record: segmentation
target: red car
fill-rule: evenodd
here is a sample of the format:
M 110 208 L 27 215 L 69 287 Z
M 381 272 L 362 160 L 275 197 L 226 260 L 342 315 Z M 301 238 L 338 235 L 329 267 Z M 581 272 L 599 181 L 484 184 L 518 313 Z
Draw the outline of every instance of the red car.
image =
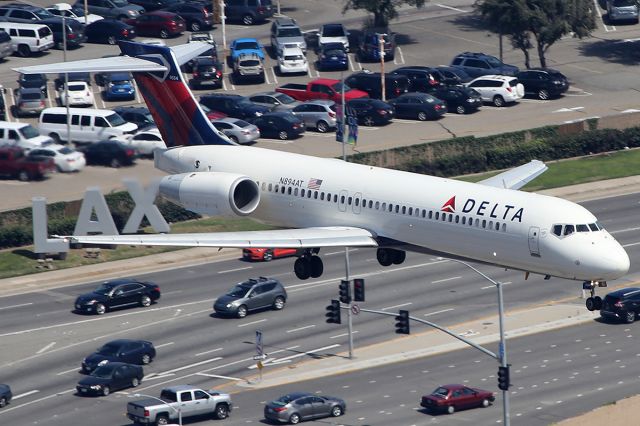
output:
M 294 256 L 297 254 L 297 249 L 285 248 L 244 248 L 243 251 L 243 259 L 247 260 L 256 261 L 262 260 L 265 261 L 269 261 L 275 258 Z
M 438 387 L 435 391 L 428 395 L 423 396 L 421 400 L 421 406 L 430 411 L 437 412 L 445 412 L 452 415 L 456 410 L 477 407 L 488 407 L 495 399 L 495 393 L 458 384 L 450 384 Z
M 170 36 L 181 35 L 185 30 L 186 25 L 184 19 L 175 13 L 164 11 L 151 11 L 143 14 L 134 19 L 130 19 L 126 20 L 127 23 L 135 27 L 138 34 L 141 35 L 158 36 L 164 39 Z

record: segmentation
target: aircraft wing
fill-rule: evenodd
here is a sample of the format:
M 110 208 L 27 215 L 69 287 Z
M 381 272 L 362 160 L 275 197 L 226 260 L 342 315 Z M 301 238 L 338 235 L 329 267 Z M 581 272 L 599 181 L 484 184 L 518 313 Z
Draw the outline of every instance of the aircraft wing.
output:
M 541 161 L 537 160 L 533 160 L 528 163 L 518 167 L 509 170 L 487 179 L 477 182 L 483 185 L 501 188 L 512 189 L 519 189 L 546 171 L 549 168 Z
M 317 227 L 311 228 L 273 230 L 205 233 L 170 234 L 95 235 L 87 236 L 67 236 L 61 237 L 72 243 L 115 245 L 172 246 L 235 248 L 255 248 L 268 247 L 291 248 L 350 247 L 377 247 L 376 235 L 364 229 L 351 227 Z

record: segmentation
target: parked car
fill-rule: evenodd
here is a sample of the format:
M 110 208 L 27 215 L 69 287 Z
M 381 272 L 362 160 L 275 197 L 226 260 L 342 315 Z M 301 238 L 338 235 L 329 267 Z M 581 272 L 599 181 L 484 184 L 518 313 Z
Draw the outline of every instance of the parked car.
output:
M 262 22 L 274 15 L 274 9 L 272 5 L 272 0 L 225 0 L 225 16 L 230 21 L 240 22 L 246 25 L 252 25 L 256 23 Z
M 409 92 L 389 101 L 394 108 L 396 117 L 401 118 L 405 118 L 416 119 L 420 121 L 424 121 L 430 119 L 434 120 L 443 116 L 447 112 L 447 107 L 445 102 L 425 93 Z
M 264 106 L 274 111 L 283 111 L 290 110 L 300 104 L 302 103 L 283 93 L 272 91 L 270 92 L 263 92 L 254 94 L 249 97 L 249 100 L 255 104 Z
M 295 99 L 302 101 L 317 99 L 329 99 L 338 103 L 342 103 L 342 93 L 344 90 L 344 97 L 345 101 L 358 98 L 367 98 L 368 94 L 363 91 L 351 88 L 346 84 L 343 85 L 340 80 L 322 78 L 318 78 L 305 84 L 293 83 L 286 84 L 276 88 L 276 92 L 284 93 Z
M 242 53 L 235 57 L 233 65 L 234 81 L 238 82 L 240 79 L 244 80 L 248 79 L 255 80 L 260 83 L 265 82 L 265 74 L 262 59 L 255 53 Z
M 0 29 L 8 34 L 10 39 L 11 48 L 18 56 L 27 57 L 42 53 L 54 47 L 54 38 L 50 29 L 46 25 L 40 24 L 15 23 L 15 22 L 2 21 L 2 17 L 0 15 Z M 6 37 L 2 43 L 3 47 L 3 54 L 7 53 Z
M 563 74 L 556 70 L 548 68 L 533 68 L 525 71 L 518 72 L 516 76 L 518 80 L 524 87 L 524 91 L 525 95 L 532 95 L 537 97 L 542 100 L 546 100 L 551 98 L 560 96 L 568 90 L 569 86 L 568 79 Z
M 210 28 L 213 24 L 213 14 L 209 12 L 205 4 L 177 2 L 163 9 L 170 12 L 175 13 L 180 16 L 185 20 L 187 29 L 194 32 L 198 32 L 205 28 Z
M 230 52 L 231 62 L 234 63 L 241 54 L 249 54 L 254 53 L 259 57 L 262 62 L 265 58 L 264 54 L 263 47 L 257 39 L 253 38 L 241 38 L 233 41 L 230 47 Z
M 346 410 L 346 402 L 342 399 L 334 397 L 317 395 L 318 394 L 303 392 L 294 392 L 283 396 L 266 404 L 264 410 L 264 416 L 267 420 L 271 420 L 283 423 L 287 423 L 296 424 L 303 420 L 307 420 L 328 417 L 337 417 L 343 415 Z
M 482 105 L 482 98 L 480 94 L 472 88 L 453 86 L 444 86 L 435 90 L 432 94 L 435 97 L 445 102 L 449 112 L 454 112 L 460 114 L 465 114 L 477 111 Z
M 221 112 L 231 117 L 246 119 L 258 117 L 265 113 L 269 112 L 269 108 L 252 103 L 249 99 L 243 96 L 232 94 L 224 94 L 217 93 L 200 96 L 200 103 L 213 110 Z
M 606 0 L 607 17 L 610 23 L 613 23 L 625 21 L 630 21 L 635 23 L 639 23 L 639 6 L 637 0 Z
M 212 124 L 219 130 L 223 132 L 227 136 L 235 143 L 246 144 L 253 142 L 260 137 L 260 131 L 257 126 L 240 119 L 227 117 L 214 120 L 212 120 Z
M 217 61 L 217 60 L 210 57 L 199 57 L 194 60 L 192 69 L 193 73 L 190 85 L 194 88 L 200 89 L 204 86 L 211 86 L 214 88 L 219 88 L 223 87 L 223 79 L 222 64 Z
M 325 43 L 318 48 L 317 55 L 318 58 L 316 64 L 317 69 L 321 71 L 342 70 L 349 70 L 347 51 L 342 43 Z
M 46 100 L 47 98 L 40 88 L 19 88 L 14 90 L 15 101 L 14 116 L 19 117 L 30 115 L 37 115 L 46 108 Z
M 287 298 L 286 290 L 279 280 L 273 278 L 261 277 L 257 279 L 252 279 L 239 283 L 228 293 L 217 298 L 213 305 L 214 311 L 220 315 L 229 315 L 244 318 L 249 312 L 261 309 L 269 308 L 280 310 L 284 308 Z
M 67 49 L 78 48 L 87 40 L 85 33 L 85 25 L 74 20 L 65 20 L 66 43 Z M 49 27 L 53 35 L 55 47 L 60 50 L 64 49 L 63 23 L 61 17 L 51 17 L 53 18 L 44 19 L 39 22 Z
M 87 163 L 91 165 L 107 165 L 114 168 L 117 168 L 122 166 L 133 165 L 138 156 L 137 152 L 126 144 L 120 141 L 113 139 L 109 139 L 90 144 L 83 148 L 82 152 L 84 153 Z
M 136 4 L 144 8 L 145 12 L 149 12 L 154 11 L 161 9 L 165 9 L 183 1 L 184 0 L 129 0 L 130 3 Z
M 492 392 L 456 384 L 451 384 L 438 387 L 429 395 L 422 396 L 420 405 L 430 411 L 438 412 L 442 411 L 451 414 L 458 410 L 467 408 L 478 407 L 488 407 L 495 400 L 495 396 Z
M 470 75 L 460 68 L 451 67 L 447 66 L 439 66 L 434 68 L 441 73 L 443 77 L 442 83 L 446 85 L 461 85 L 470 81 L 473 79 Z
M 133 79 L 129 72 L 118 72 L 104 75 L 103 84 L 104 88 L 103 95 L 105 99 L 109 101 L 120 100 L 131 100 L 135 99 L 136 93 L 135 88 L 132 82 Z
M 113 109 L 113 110 L 121 116 L 125 121 L 133 123 L 137 125 L 140 130 L 152 126 L 156 126 L 152 115 L 147 107 L 119 106 Z
M 107 396 L 113 391 L 119 390 L 131 387 L 138 387 L 144 376 L 143 369 L 141 366 L 117 362 L 111 362 L 97 368 L 88 376 L 79 381 L 76 387 L 77 395 L 88 395 Z
M 156 36 L 165 39 L 171 36 L 179 36 L 186 30 L 186 24 L 183 18 L 176 14 L 171 12 L 157 10 L 145 13 L 135 18 L 127 20 L 126 23 L 135 27 L 137 34 L 141 35 Z
M 88 41 L 94 43 L 106 43 L 114 46 L 118 40 L 133 40 L 137 35 L 134 27 L 124 22 L 112 19 L 102 19 L 86 26 L 85 33 Z
M 0 59 L 3 59 L 13 54 L 14 50 L 13 44 L 11 38 L 7 32 L 1 29 L 0 30 Z
M 41 20 L 54 17 L 50 12 L 41 7 L 33 5 L 18 3 L 10 3 L 0 6 L 0 17 L 9 22 L 24 23 L 37 23 Z
M 141 365 L 146 365 L 152 362 L 156 355 L 156 351 L 152 343 L 148 341 L 142 340 L 119 339 L 108 342 L 99 348 L 92 354 L 84 358 L 81 365 L 82 372 L 89 373 L 99 367 L 112 362 L 117 362 Z
M 203 111 L 209 120 L 214 120 L 227 117 L 227 114 L 226 114 L 222 112 L 212 110 L 206 106 L 202 104 L 198 104 Z
M 305 131 L 305 126 L 303 120 L 287 111 L 276 111 L 267 113 L 250 121 L 259 128 L 261 137 L 272 138 L 277 138 L 283 140 L 291 139 L 301 136 Z
M 70 81 L 67 86 L 68 97 L 70 106 L 94 106 L 94 97 L 92 89 L 86 82 L 78 81 Z M 67 96 L 63 85 L 58 92 L 58 96 L 61 106 L 66 106 L 66 102 Z
M 364 71 L 353 74 L 345 79 L 345 83 L 350 87 L 356 89 L 366 92 L 371 98 L 382 99 L 382 78 L 380 73 L 374 72 L 366 72 Z M 398 74 L 390 74 L 388 73 L 384 75 L 385 83 L 385 95 L 386 99 L 393 99 L 409 91 L 409 80 L 406 76 Z
M 600 315 L 605 319 L 611 319 L 620 320 L 627 323 L 633 323 L 640 312 L 640 288 L 623 288 L 607 294 L 602 300 L 600 310 Z M 596 310 L 600 307 L 596 306 Z
M 0 384 L 0 408 L 4 407 L 10 403 L 13 395 L 9 385 L 5 384 Z
M 422 66 L 407 66 L 396 69 L 391 73 L 407 76 L 409 83 L 409 91 L 416 92 L 420 92 L 432 94 L 438 88 L 443 85 L 445 78 L 439 70 L 430 67 Z
M 95 291 L 78 296 L 74 305 L 77 312 L 103 314 L 111 309 L 136 305 L 147 307 L 160 298 L 160 291 L 159 286 L 151 282 L 144 282 L 129 278 L 119 279 L 104 282 Z M 100 143 L 91 145 L 92 147 Z
M 65 17 L 65 18 L 74 20 L 82 24 L 87 25 L 99 20 L 104 19 L 102 16 L 94 14 L 89 13 L 88 15 L 84 16 L 84 8 L 80 9 L 74 9 L 70 4 L 66 3 L 56 3 L 45 9 L 53 15 L 60 17 Z
M 47 91 L 47 84 L 48 82 L 46 74 L 24 74 L 20 73 L 17 82 L 20 88 L 37 88 L 44 93 L 48 92 Z
M 89 72 L 72 72 L 68 74 L 68 83 L 75 82 L 85 82 L 89 86 L 91 86 L 91 77 Z M 60 91 L 63 87 L 65 82 L 65 74 L 61 72 L 54 81 L 54 86 L 56 91 Z
M 505 76 L 501 75 L 487 75 L 477 78 L 466 84 L 466 86 L 474 89 L 481 94 L 483 102 L 490 103 L 497 107 L 501 107 L 508 103 L 512 103 L 516 102 L 524 96 L 524 86 L 520 83 L 516 77 Z
M 167 148 L 160 132 L 157 127 L 149 127 L 139 131 L 130 138 L 123 142 L 123 144 L 132 148 L 141 156 L 153 157 L 155 149 L 165 149 Z
M 57 142 L 63 140 L 68 142 L 68 137 L 76 144 L 81 143 L 85 144 L 99 142 L 106 139 L 116 138 L 134 134 L 138 129 L 137 125 L 125 121 L 116 112 L 106 109 L 82 108 L 71 108 L 67 111 L 67 107 L 51 107 L 42 111 L 39 120 L 39 131 Z
M 32 125 L 27 123 L 0 121 L 0 145 L 10 144 L 21 148 L 27 151 L 36 148 L 40 148 L 53 143 L 53 139 L 47 136 L 40 135 L 39 130 Z
M 324 24 L 321 28 L 318 34 L 318 45 L 321 46 L 328 43 L 341 43 L 346 51 L 349 51 L 349 38 L 348 40 L 349 33 L 342 24 L 335 24 Z
M 48 157 L 52 159 L 58 172 L 78 172 L 85 168 L 86 160 L 83 154 L 68 146 L 56 144 L 49 144 L 42 147 L 33 149 L 29 151 L 29 156 Z
M 384 61 L 393 61 L 395 57 L 396 45 L 395 38 L 395 34 L 386 29 L 374 30 L 376 29 L 369 29 L 364 31 L 364 32 L 358 43 L 357 55 L 359 62 L 370 61 L 380 61 L 380 43 L 379 34 L 383 34 L 383 43 Z
M 336 127 L 337 118 L 336 117 L 336 102 L 329 100 L 309 100 L 293 108 L 291 112 L 298 117 L 302 119 L 306 128 L 312 128 L 321 133 L 325 133 Z
M 217 51 L 217 45 L 211 34 L 207 32 L 196 32 L 190 34 L 188 42 L 192 42 L 196 41 L 208 43 L 211 45 L 211 49 L 207 50 L 196 57 L 190 60 L 181 66 L 182 71 L 188 73 L 193 73 L 193 66 L 196 60 L 200 58 L 208 58 L 220 63 Z
M 88 5 L 88 12 L 102 16 L 105 18 L 121 20 L 129 18 L 134 18 L 141 14 L 145 11 L 143 7 L 130 3 L 126 0 L 86 0 Z M 77 0 L 73 7 L 75 9 L 84 9 L 84 0 Z
M 46 177 L 56 169 L 52 159 L 39 156 L 30 156 L 26 155 L 25 150 L 16 146 L 0 146 L 0 175 L 13 177 L 18 179 L 23 182 L 42 179 Z
M 514 76 L 520 71 L 516 66 L 503 63 L 496 57 L 482 53 L 465 52 L 456 56 L 452 61 L 451 66 L 462 69 L 473 78 L 488 75 L 505 75 Z
M 294 47 L 287 47 L 285 46 L 278 57 L 278 70 L 280 74 L 303 73 L 307 73 L 309 69 L 307 60 L 301 48 L 296 46 Z
M 278 17 L 273 22 L 271 26 L 271 47 L 275 56 L 281 56 L 284 48 L 300 48 L 304 56 L 307 50 L 307 45 L 302 32 L 300 28 L 294 19 L 287 17 Z
M 297 255 L 298 250 L 293 248 L 245 248 L 242 252 L 242 256 L 244 260 L 253 261 L 263 261 L 267 262 L 273 259 L 277 258 L 293 256 Z
M 347 102 L 347 110 L 351 115 L 355 115 L 359 124 L 362 124 L 366 126 L 383 125 L 388 124 L 393 118 L 395 114 L 393 106 L 387 103 L 377 99 L 364 98 L 362 99 L 355 99 Z

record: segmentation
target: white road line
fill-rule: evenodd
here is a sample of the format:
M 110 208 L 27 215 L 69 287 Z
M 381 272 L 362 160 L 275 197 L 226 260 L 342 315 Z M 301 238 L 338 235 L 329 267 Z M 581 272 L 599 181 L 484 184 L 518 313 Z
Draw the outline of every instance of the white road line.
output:
M 600 10 L 600 7 L 598 3 L 598 0 L 594 0 L 594 3 L 596 11 L 598 15 L 598 16 L 602 22 L 604 28 L 606 32 L 610 32 L 609 28 L 608 27 L 604 22 L 603 16 Z M 611 31 L 615 31 L 616 29 L 613 25 L 612 27 L 611 25 L 612 29 Z
M 57 342 L 52 342 L 50 343 L 38 351 L 37 350 L 37 354 L 40 354 L 52 348 L 56 343 Z
M 640 227 L 632 227 L 634 228 L 629 228 L 613 231 L 609 231 L 610 234 L 615 234 L 625 232 L 636 231 L 640 230 Z M 0 309 L 4 309 L 2 308 L 0 308 Z M 19 306 L 21 305 L 16 305 Z
M 230 380 L 241 381 L 245 379 L 235 377 L 220 375 L 211 374 L 207 373 L 197 373 L 198 376 L 204 376 L 213 378 L 217 378 Z
M 432 280 L 431 284 L 435 284 L 445 282 L 462 278 L 461 276 L 454 276 L 456 277 L 452 277 L 444 279 L 433 281 Z
M 176 342 L 170 342 L 162 344 L 158 345 L 155 345 L 156 350 L 158 348 L 169 346 L 174 344 Z
M 342 333 L 342 334 L 331 336 L 328 338 L 333 339 L 341 337 L 348 336 L 348 333 Z M 355 330 L 351 333 L 354 334 L 359 333 L 357 332 L 359 331 Z
M 10 309 L 20 307 L 29 306 L 34 304 L 32 302 L 28 302 L 30 303 L 27 303 L 15 305 L 8 306 L 4 307 L 0 307 L 0 310 Z
M 575 112 L 580 111 L 584 109 L 584 107 L 580 106 L 579 107 L 565 108 L 561 108 L 557 110 L 552 111 L 552 113 L 567 112 Z
M 304 326 L 299 328 L 288 330 L 287 329 L 286 333 L 291 333 L 307 329 L 316 327 L 316 325 L 307 325 L 309 326 Z
M 169 370 L 166 371 L 161 373 L 157 373 L 159 377 L 160 376 L 169 375 L 167 374 L 173 373 L 198 366 L 208 363 L 217 361 L 223 358 L 221 357 L 216 357 L 209 359 L 205 360 L 195 363 Z
M 322 254 L 325 256 L 329 256 L 339 254 L 343 254 L 345 253 L 344 250 L 341 250 L 341 251 L 326 253 Z M 349 249 L 349 253 L 352 253 L 357 251 L 360 249 Z
M 184 292 L 181 290 L 173 290 L 175 291 L 162 292 L 162 296 L 165 296 L 171 294 L 178 294 Z
M 244 327 L 255 324 L 267 321 L 267 319 L 262 319 L 260 320 L 254 321 L 247 323 L 238 325 L 238 327 Z
M 143 382 L 146 382 L 150 380 L 162 379 L 166 379 L 164 378 L 175 376 L 175 373 L 173 373 L 162 375 L 156 375 L 156 373 L 152 373 L 144 377 Z
M 401 60 L 400 64 L 405 64 L 405 61 L 402 50 L 400 47 L 397 47 L 397 50 L 400 56 Z
M 280 358 L 272 362 L 272 363 L 276 363 L 288 361 L 297 358 L 316 353 L 317 352 L 329 349 L 335 348 L 340 346 L 340 344 L 335 344 L 327 346 L 311 350 L 301 353 L 282 358 Z
M 15 400 L 40 392 L 39 390 L 33 390 L 15 396 L 14 395 L 12 399 Z
M 196 357 L 199 356 L 215 352 L 219 351 L 223 349 L 224 348 L 221 347 L 211 350 L 195 354 Z
M 267 72 L 263 72 L 266 83 L 270 85 L 272 84 L 270 80 L 269 79 L 268 74 Z
M 278 84 L 277 75 L 276 77 L 275 67 L 271 67 L 270 69 L 271 69 L 273 75 L 274 83 L 277 84 Z
M 79 369 L 79 367 L 75 367 L 75 368 L 60 372 L 56 374 L 58 376 L 66 374 L 71 372 L 78 371 Z
M 351 60 L 351 55 L 349 54 L 347 55 L 348 59 L 348 62 L 350 67 L 352 71 L 356 71 L 355 67 L 353 65 L 352 58 Z
M 636 243 L 631 243 L 623 245 L 621 246 L 624 247 L 628 247 L 633 246 L 640 245 L 640 242 L 634 242 Z
M 453 308 L 449 308 L 447 309 L 441 310 L 425 314 L 422 316 L 426 316 L 425 317 L 434 315 L 446 312 L 452 311 L 455 309 Z
M 496 286 L 494 285 L 491 285 L 487 286 L 481 287 L 482 290 L 494 288 L 496 288 Z M 509 281 L 507 282 L 503 282 L 502 285 L 509 285 L 513 283 Z
M 222 274 L 231 272 L 235 272 L 243 270 L 251 269 L 254 267 L 252 266 L 245 266 L 247 267 L 243 267 L 232 269 L 220 271 L 216 272 L 219 274 Z
M 468 13 L 467 12 L 466 10 L 456 8 L 451 6 L 440 4 L 436 4 L 436 6 L 443 8 L 452 10 L 464 13 Z
M 391 309 L 396 308 L 407 306 L 412 304 L 412 302 L 408 302 L 406 303 L 400 304 L 387 307 L 382 308 L 381 310 L 387 310 Z

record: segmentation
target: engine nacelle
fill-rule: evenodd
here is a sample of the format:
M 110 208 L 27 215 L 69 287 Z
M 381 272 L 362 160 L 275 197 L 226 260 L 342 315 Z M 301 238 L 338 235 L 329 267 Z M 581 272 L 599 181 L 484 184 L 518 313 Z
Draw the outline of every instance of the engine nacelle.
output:
M 248 215 L 255 211 L 260 201 L 260 194 L 258 185 L 248 177 L 237 174 L 217 172 L 192 172 L 167 176 L 162 179 L 160 184 L 159 193 L 166 198 L 197 214 L 231 216 L 236 215 L 243 216 Z

